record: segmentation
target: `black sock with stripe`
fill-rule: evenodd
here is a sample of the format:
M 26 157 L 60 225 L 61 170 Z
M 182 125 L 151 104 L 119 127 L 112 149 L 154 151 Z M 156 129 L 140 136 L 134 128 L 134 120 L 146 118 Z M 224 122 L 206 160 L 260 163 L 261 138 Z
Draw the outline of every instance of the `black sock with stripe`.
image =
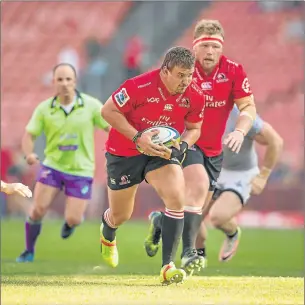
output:
M 174 261 L 179 243 L 182 235 L 184 220 L 184 211 L 177 211 L 173 210 L 165 209 L 165 213 L 163 214 L 162 221 L 162 266 L 166 265 L 173 261 Z
M 202 213 L 201 208 L 185 207 L 184 212 L 184 225 L 182 237 L 183 244 L 182 257 L 187 253 L 195 249 L 195 243 L 200 226 L 202 219 Z
M 112 223 L 110 219 L 110 209 L 107 209 L 104 213 L 102 219 L 103 224 L 104 224 L 103 228 L 103 232 L 104 238 L 110 242 L 111 242 L 115 239 L 116 235 L 117 226 L 116 228 Z

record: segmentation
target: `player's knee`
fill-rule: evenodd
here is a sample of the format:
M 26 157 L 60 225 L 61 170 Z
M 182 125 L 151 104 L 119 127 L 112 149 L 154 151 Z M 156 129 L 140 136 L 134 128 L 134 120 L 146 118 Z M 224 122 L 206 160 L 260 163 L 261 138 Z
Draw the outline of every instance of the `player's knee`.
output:
M 70 216 L 66 216 L 66 220 L 67 224 L 71 227 L 76 226 L 80 224 L 81 224 L 82 220 L 82 217 L 79 217 L 75 215 L 70 215 L 72 216 L 68 215 Z
M 30 217 L 33 221 L 37 221 L 43 218 L 47 211 L 47 208 L 37 205 L 35 205 L 32 209 L 30 213 Z
M 208 185 L 207 185 L 200 183 L 195 183 L 197 184 L 189 185 L 187 186 L 186 193 L 187 201 L 187 205 L 192 206 L 200 206 L 200 207 L 204 206 L 205 202 L 208 192 Z
M 219 213 L 216 211 L 211 210 L 209 214 L 209 217 L 212 225 L 217 228 L 220 228 L 223 224 L 225 222 L 225 218 L 223 214 Z
M 123 213 L 117 214 L 119 213 L 113 213 L 112 216 L 113 225 L 116 227 L 117 227 L 121 225 L 125 222 L 129 220 L 131 216 L 131 213 Z
M 184 192 L 178 191 L 178 190 L 175 192 L 169 192 L 161 198 L 163 199 L 165 205 L 168 209 L 175 210 L 182 210 L 186 204 Z

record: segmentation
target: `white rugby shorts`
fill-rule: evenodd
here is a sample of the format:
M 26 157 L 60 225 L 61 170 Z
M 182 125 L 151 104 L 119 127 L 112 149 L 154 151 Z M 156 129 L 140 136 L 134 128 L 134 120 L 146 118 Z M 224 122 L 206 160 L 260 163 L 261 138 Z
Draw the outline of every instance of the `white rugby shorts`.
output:
M 250 197 L 251 187 L 251 180 L 260 172 L 258 166 L 249 170 L 243 171 L 238 171 L 228 170 L 223 168 L 217 181 L 217 188 L 220 192 L 226 190 L 232 190 L 238 193 L 243 200 L 243 204 L 246 204 Z

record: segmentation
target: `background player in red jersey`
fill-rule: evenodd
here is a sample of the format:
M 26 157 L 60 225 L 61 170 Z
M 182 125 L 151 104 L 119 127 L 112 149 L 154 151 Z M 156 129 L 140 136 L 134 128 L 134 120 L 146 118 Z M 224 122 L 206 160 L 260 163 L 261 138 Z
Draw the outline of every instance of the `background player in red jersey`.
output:
M 102 256 L 106 263 L 113 267 L 118 265 L 118 254 L 115 235 L 116 229 L 132 215 L 135 196 L 139 185 L 144 179 L 151 184 L 163 201 L 166 206 L 162 224 L 162 238 L 163 244 L 162 267 L 160 274 L 160 283 L 167 284 L 184 281 L 186 275 L 184 270 L 176 268 L 173 262 L 183 227 L 185 196 L 185 183 L 182 168 L 177 158 L 183 156 L 189 146 L 193 145 L 199 138 L 203 116 L 204 104 L 203 94 L 199 87 L 192 82 L 195 59 L 190 50 L 180 47 L 176 47 L 169 50 L 166 55 L 161 68 L 128 80 L 108 99 L 102 110 L 102 115 L 112 127 L 106 145 L 109 208 L 103 213 L 101 228 L 101 244 Z M 162 145 L 156 145 L 151 141 L 156 132 L 141 134 L 144 129 L 158 125 L 169 125 L 177 129 L 182 136 L 180 145 L 176 148 L 169 149 Z M 136 148 L 137 144 L 146 154 L 140 154 Z M 203 259 L 197 255 L 198 260 Z
M 234 217 L 246 206 L 251 195 L 258 195 L 262 192 L 266 185 L 270 175 L 280 158 L 283 146 L 283 140 L 270 124 L 264 121 L 257 115 L 253 125 L 249 132 L 246 136 L 238 156 L 225 146 L 223 151 L 224 157 L 221 173 L 217 182 L 217 186 L 214 192 L 212 206 L 209 212 L 209 217 L 211 222 L 214 227 L 222 231 L 226 236 L 219 253 L 219 260 L 223 262 L 228 261 L 235 255 L 241 238 L 241 230 Z M 234 129 L 239 112 L 235 105 L 227 122 L 224 137 Z M 205 249 L 206 231 L 202 221 L 202 228 L 199 232 L 196 243 L 197 249 Z M 266 150 L 262 162 L 258 162 L 258 156 L 255 148 L 255 144 L 265 146 Z M 198 254 L 205 256 L 205 251 L 197 250 Z M 208 213 L 205 211 L 204 216 Z
M 195 146 L 189 147 L 186 157 L 183 163 L 183 170 L 186 183 L 186 196 L 187 200 L 184 210 L 183 248 L 182 255 L 182 265 L 188 274 L 192 274 L 196 266 L 189 264 L 188 257 L 192 257 L 196 254 L 195 241 L 202 219 L 202 210 L 207 207 L 215 188 L 217 179 L 220 173 L 222 164 L 222 138 L 229 114 L 234 104 L 236 104 L 240 112 L 234 131 L 228 134 L 224 140 L 224 144 L 234 152 L 238 153 L 245 137 L 250 129 L 256 116 L 256 109 L 248 79 L 241 65 L 234 62 L 223 56 L 224 31 L 220 23 L 216 20 L 202 20 L 195 26 L 193 46 L 196 58 L 195 71 L 193 76 L 194 80 L 205 92 L 205 117 L 202 127 L 201 135 Z M 147 253 L 150 257 L 156 254 L 160 238 L 160 225 L 163 214 L 154 212 L 151 216 L 151 229 L 145 243 Z

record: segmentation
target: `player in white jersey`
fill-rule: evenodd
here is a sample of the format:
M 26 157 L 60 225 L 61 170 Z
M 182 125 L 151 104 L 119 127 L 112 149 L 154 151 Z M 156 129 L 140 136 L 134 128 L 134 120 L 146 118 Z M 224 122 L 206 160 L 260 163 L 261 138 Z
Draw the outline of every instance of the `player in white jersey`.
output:
M 240 151 L 237 155 L 225 146 L 223 151 L 224 155 L 222 170 L 217 182 L 217 187 L 214 193 L 213 200 L 209 210 L 205 211 L 204 216 L 208 214 L 212 225 L 225 233 L 226 237 L 219 254 L 219 261 L 229 261 L 235 254 L 240 240 L 241 232 L 234 217 L 239 213 L 246 204 L 251 195 L 259 195 L 265 187 L 268 179 L 280 156 L 283 145 L 283 141 L 279 134 L 273 129 L 271 125 L 264 121 L 257 115 L 251 130 L 246 135 Z M 206 232 L 203 220 L 201 226 L 196 243 L 197 253 L 205 258 L 206 256 L 204 243 L 206 238 Z M 229 117 L 226 127 L 225 135 L 233 131 L 235 127 L 239 114 L 238 108 L 235 105 Z M 257 154 L 255 147 L 255 142 L 266 147 L 266 149 L 261 166 L 259 167 Z

